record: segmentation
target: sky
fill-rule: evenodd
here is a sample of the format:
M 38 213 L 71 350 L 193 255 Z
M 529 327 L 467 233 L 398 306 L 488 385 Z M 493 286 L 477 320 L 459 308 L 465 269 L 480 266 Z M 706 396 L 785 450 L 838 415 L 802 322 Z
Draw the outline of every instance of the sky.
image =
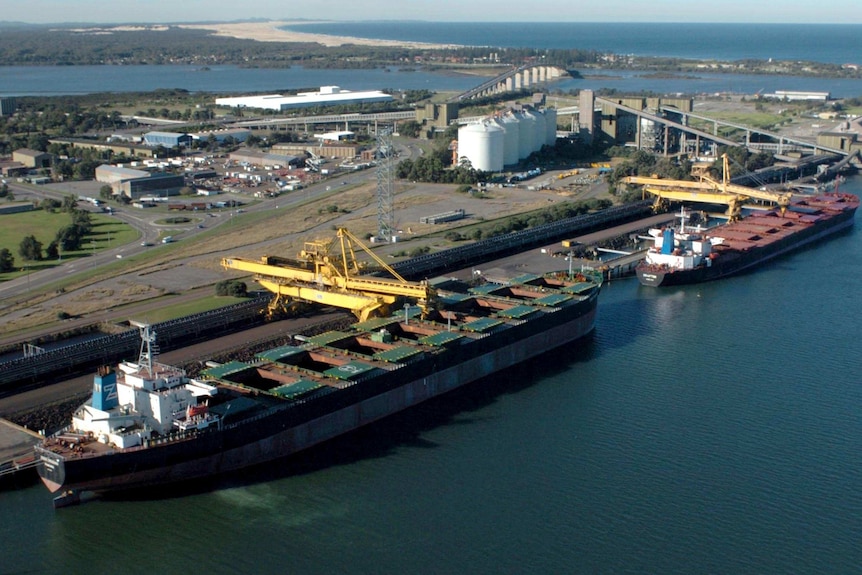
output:
M 844 23 L 862 24 L 862 3 L 858 0 L 830 0 L 826 3 L 807 0 L 723 0 L 717 2 L 700 2 L 692 0 L 535 0 L 531 3 L 520 0 L 292 0 L 252 0 L 248 3 L 229 0 L 0 0 L 0 20 L 33 23 L 161 23 L 229 21 L 257 18 L 276 20 L 410 20 L 447 21 L 622 22 Z

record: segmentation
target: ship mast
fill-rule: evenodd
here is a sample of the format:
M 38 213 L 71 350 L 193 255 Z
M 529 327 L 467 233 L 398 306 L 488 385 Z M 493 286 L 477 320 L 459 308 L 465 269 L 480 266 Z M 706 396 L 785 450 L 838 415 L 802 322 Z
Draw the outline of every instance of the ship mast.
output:
M 156 344 L 156 334 L 151 325 L 144 323 L 134 321 L 130 321 L 131 324 L 139 328 L 141 340 L 141 346 L 139 354 L 138 366 L 141 370 L 146 369 L 149 376 L 153 377 L 153 368 L 154 358 L 158 351 Z

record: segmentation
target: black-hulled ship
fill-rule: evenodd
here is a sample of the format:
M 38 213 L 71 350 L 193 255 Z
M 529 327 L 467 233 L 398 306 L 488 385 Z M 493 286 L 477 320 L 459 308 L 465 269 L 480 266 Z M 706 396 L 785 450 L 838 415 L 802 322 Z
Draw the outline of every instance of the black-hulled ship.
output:
M 649 230 L 655 244 L 649 248 L 644 260 L 635 268 L 641 285 L 656 287 L 690 284 L 714 280 L 750 269 L 787 252 L 819 241 L 853 225 L 859 198 L 852 194 L 840 193 L 825 193 L 819 195 L 797 199 L 784 208 L 754 213 L 740 220 L 705 230 L 686 228 L 683 216 L 680 227 Z
M 473 287 L 462 281 L 448 279 L 435 282 L 437 302 L 434 310 L 421 318 L 419 307 L 407 307 L 389 316 L 370 319 L 355 324 L 349 329 L 296 340 L 292 344 L 258 354 L 253 362 L 232 362 L 208 369 L 201 379 L 190 379 L 180 370 L 154 361 L 151 346 L 154 336 L 147 326 L 141 326 L 143 343 L 139 361 L 101 370 L 95 378 L 93 398 L 76 411 L 71 425 L 50 437 L 37 447 L 41 478 L 51 491 L 59 493 L 55 507 L 77 502 L 82 492 L 106 492 L 166 484 L 240 469 L 295 453 L 547 352 L 576 342 L 593 330 L 602 276 L 586 271 L 575 275 L 525 275 L 503 283 L 489 283 Z

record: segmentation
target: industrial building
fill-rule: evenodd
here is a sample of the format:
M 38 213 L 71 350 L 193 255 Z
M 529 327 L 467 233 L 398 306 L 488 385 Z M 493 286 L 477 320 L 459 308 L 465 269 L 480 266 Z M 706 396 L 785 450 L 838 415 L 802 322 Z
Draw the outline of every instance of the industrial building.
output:
M 13 162 L 19 162 L 24 166 L 31 169 L 35 169 L 50 168 L 53 162 L 53 156 L 45 152 L 25 148 L 21 148 L 12 152 L 12 158 Z
M 183 176 L 167 173 L 152 173 L 148 171 L 109 165 L 101 165 L 96 168 L 95 177 L 96 181 L 110 185 L 115 195 L 123 195 L 133 200 L 146 196 L 161 196 L 166 197 L 179 194 L 185 183 Z
M 110 151 L 114 154 L 135 157 L 147 157 L 151 158 L 155 156 L 155 148 L 128 141 L 126 142 L 113 139 L 107 142 L 102 142 L 91 140 L 68 138 L 52 138 L 48 142 L 59 144 L 69 144 L 77 148 Z
M 473 168 L 487 172 L 501 172 L 506 165 L 513 165 L 526 158 L 546 145 L 553 145 L 556 140 L 557 117 L 556 110 L 550 108 L 542 110 L 526 108 L 509 110 L 459 128 L 455 164 L 468 160 Z
M 166 148 L 183 147 L 189 146 L 192 142 L 192 136 L 182 133 L 153 131 L 145 133 L 143 137 L 145 144 L 149 146 L 162 146 Z
M 826 147 L 836 150 L 846 151 L 848 153 L 862 153 L 862 118 L 857 118 L 851 121 L 846 121 L 839 124 L 835 129 L 818 134 L 817 139 L 817 144 Z
M 198 141 L 207 142 L 210 138 L 214 138 L 217 143 L 220 144 L 224 143 L 226 139 L 231 138 L 234 142 L 241 143 L 245 142 L 251 134 L 251 130 L 240 128 L 228 128 L 230 129 L 215 130 L 191 134 L 191 138 Z
M 286 143 L 272 145 L 272 151 L 287 154 L 298 154 L 315 156 L 322 158 L 345 159 L 352 159 L 361 153 L 361 147 L 355 144 L 341 143 L 338 144 Z
M 787 101 L 814 101 L 824 103 L 830 100 L 831 96 L 830 92 L 789 91 L 785 90 L 778 90 L 773 93 L 763 94 L 762 97 L 769 99 L 777 99 Z
M 354 92 L 335 86 L 324 86 L 317 92 L 305 92 L 292 96 L 285 96 L 277 94 L 269 95 L 217 98 L 215 102 L 217 106 L 223 106 L 233 108 L 249 108 L 282 111 L 290 109 L 324 106 L 367 103 L 389 102 L 393 100 L 392 96 L 380 91 L 364 91 Z
M 297 156 L 276 152 L 278 151 L 267 152 L 246 148 L 242 148 L 229 154 L 230 161 L 235 164 L 248 164 L 258 166 L 278 166 L 282 167 L 295 166 L 300 162 Z
M 11 97 L 2 97 L 0 100 L 0 116 L 9 116 L 13 114 L 17 108 L 17 102 L 15 98 Z

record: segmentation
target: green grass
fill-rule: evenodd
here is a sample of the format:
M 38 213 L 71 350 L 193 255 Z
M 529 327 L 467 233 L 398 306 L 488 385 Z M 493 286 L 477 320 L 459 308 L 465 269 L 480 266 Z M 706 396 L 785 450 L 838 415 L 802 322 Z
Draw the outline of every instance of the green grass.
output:
M 11 279 L 30 272 L 53 267 L 61 262 L 57 260 L 44 260 L 28 262 L 19 255 L 18 250 L 21 239 L 32 234 L 46 248 L 55 238 L 57 231 L 71 223 L 71 217 L 68 213 L 33 210 L 33 211 L 0 216 L 0 249 L 5 248 L 9 249 L 15 259 L 16 271 L 0 275 L 0 281 Z M 60 253 L 62 260 L 91 256 L 95 252 L 134 242 L 140 235 L 137 230 L 115 218 L 104 214 L 91 214 L 92 230 L 84 239 L 80 250 Z
M 769 130 L 789 118 L 785 116 L 764 112 L 713 111 L 712 111 L 709 114 L 711 118 L 718 120 L 754 128 L 764 129 Z M 703 129 L 711 131 L 712 127 L 712 123 L 694 119 L 690 120 L 692 125 Z
M 214 296 L 209 296 L 193 301 L 164 307 L 147 313 L 146 321 L 154 323 L 170 320 L 227 306 L 248 300 L 246 298 L 242 298 L 227 296 Z

